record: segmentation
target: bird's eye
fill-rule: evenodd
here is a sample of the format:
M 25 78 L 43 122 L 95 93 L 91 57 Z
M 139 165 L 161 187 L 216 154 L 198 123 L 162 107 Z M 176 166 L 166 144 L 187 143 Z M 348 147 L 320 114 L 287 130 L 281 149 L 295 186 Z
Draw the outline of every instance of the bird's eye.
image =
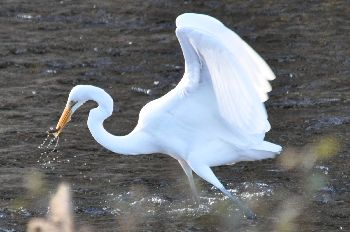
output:
M 77 101 L 72 100 L 70 103 L 71 108 L 72 107 L 79 102 Z

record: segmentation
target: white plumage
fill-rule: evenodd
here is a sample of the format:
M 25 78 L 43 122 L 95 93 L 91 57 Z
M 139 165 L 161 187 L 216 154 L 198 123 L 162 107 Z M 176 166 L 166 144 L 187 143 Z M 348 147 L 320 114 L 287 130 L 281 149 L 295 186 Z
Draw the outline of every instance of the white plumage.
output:
M 132 132 L 125 136 L 113 136 L 103 128 L 103 121 L 113 113 L 113 102 L 110 96 L 102 89 L 92 86 L 77 86 L 73 88 L 69 96 L 67 105 L 69 116 L 81 105 L 88 100 L 94 100 L 100 105 L 96 108 L 91 110 L 89 115 L 88 126 L 95 140 L 108 149 L 119 154 L 131 155 L 157 153 L 167 154 L 177 159 L 187 175 L 193 192 L 197 194 L 193 180 L 192 171 L 215 186 L 241 206 L 248 217 L 252 217 L 253 213 L 247 208 L 234 196 L 227 191 L 209 167 L 236 163 L 240 161 L 257 160 L 272 157 L 281 151 L 281 147 L 264 140 L 265 133 L 271 129 L 263 103 L 268 98 L 267 93 L 272 89 L 268 81 L 275 78 L 274 74 L 262 58 L 236 34 L 216 19 L 206 15 L 187 13 L 176 18 L 176 34 L 180 43 L 185 59 L 185 73 L 179 84 L 172 90 L 164 96 L 145 105 L 140 112 L 138 124 Z M 57 126 L 58 135 L 66 124 L 64 113 Z

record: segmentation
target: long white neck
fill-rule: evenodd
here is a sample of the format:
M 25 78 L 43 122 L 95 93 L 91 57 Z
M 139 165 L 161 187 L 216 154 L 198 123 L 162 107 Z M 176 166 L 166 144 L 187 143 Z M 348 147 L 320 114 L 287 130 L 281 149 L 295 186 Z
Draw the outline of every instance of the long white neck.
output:
M 156 146 L 154 146 L 151 136 L 141 130 L 134 130 L 129 134 L 125 136 L 117 136 L 113 135 L 106 131 L 103 125 L 104 120 L 112 114 L 113 110 L 113 99 L 103 90 L 94 86 L 92 90 L 88 92 L 88 98 L 97 102 L 99 106 L 95 108 L 90 111 L 87 123 L 89 129 L 92 135 L 96 141 L 104 147 L 113 152 L 121 154 L 129 155 L 148 154 L 157 152 Z

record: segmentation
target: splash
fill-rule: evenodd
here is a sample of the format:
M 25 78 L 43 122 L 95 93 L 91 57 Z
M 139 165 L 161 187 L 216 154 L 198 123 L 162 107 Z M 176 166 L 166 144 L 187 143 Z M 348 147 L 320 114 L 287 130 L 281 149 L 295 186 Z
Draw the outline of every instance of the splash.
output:
M 41 167 L 48 169 L 49 168 L 53 170 L 55 168 L 53 164 L 56 163 L 60 163 L 59 156 L 57 155 L 59 152 L 58 148 L 59 144 L 59 137 L 52 136 L 52 134 L 48 134 L 46 138 L 44 138 L 43 142 L 37 147 L 41 150 L 39 160 L 38 158 L 37 163 L 39 163 Z
M 49 141 L 49 139 L 51 136 L 51 134 L 48 134 L 46 138 L 43 141 L 38 147 L 40 149 L 47 149 L 52 150 L 49 152 L 53 152 L 56 151 L 59 143 L 59 137 L 52 137 Z
M 40 149 L 42 149 L 43 148 L 45 144 L 48 140 L 50 136 L 50 134 L 47 135 L 47 136 L 43 141 L 38 147 Z

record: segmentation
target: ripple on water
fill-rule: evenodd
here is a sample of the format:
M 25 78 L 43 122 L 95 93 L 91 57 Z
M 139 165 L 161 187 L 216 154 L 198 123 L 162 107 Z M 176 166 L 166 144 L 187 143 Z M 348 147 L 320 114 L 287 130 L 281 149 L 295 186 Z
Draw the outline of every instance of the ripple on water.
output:
M 76 211 L 79 212 L 90 215 L 91 216 L 104 216 L 108 215 L 113 214 L 111 209 L 107 207 L 89 207 L 87 208 L 77 208 Z
M 335 200 L 336 192 L 335 188 L 332 186 L 325 186 L 323 187 L 317 191 L 313 197 L 313 201 L 319 204 L 327 204 Z
M 233 184 L 228 184 L 229 190 L 230 192 L 235 194 L 239 196 L 243 199 L 249 200 L 253 199 L 257 199 L 261 197 L 270 196 L 274 195 L 273 194 L 273 188 L 269 185 L 265 183 L 257 182 L 244 182 L 239 185 Z
M 215 210 L 217 204 L 223 200 L 222 198 L 212 197 L 200 197 L 200 204 L 189 204 L 188 200 L 186 200 L 179 202 L 175 202 L 170 204 L 167 211 L 170 215 L 177 216 L 199 216 L 204 215 L 210 213 Z
M 131 86 L 131 90 L 134 92 L 143 94 L 151 96 L 149 95 L 152 95 L 152 91 L 151 89 L 147 89 L 139 87 L 137 87 L 133 86 L 132 88 Z
M 341 101 L 341 99 L 337 98 L 319 98 L 315 99 L 307 98 L 304 98 L 300 99 L 284 99 L 283 101 L 279 101 L 271 102 L 267 103 L 268 106 L 271 106 L 277 108 L 291 108 L 306 107 L 315 106 L 328 105 L 336 103 Z
M 19 218 L 17 217 L 23 218 L 23 217 L 28 219 L 33 216 L 33 213 L 32 213 L 27 209 L 23 207 L 18 207 L 20 208 L 0 208 L 0 224 L 1 222 L 1 221 L 5 221 L 12 218 Z M 16 231 L 15 229 L 7 228 L 0 226 L 0 232 L 9 232 Z
M 19 19 L 27 20 L 31 20 L 36 18 L 40 18 L 40 16 L 34 16 L 30 14 L 22 13 L 21 14 L 17 14 L 16 17 Z
M 165 212 L 172 217 L 184 217 L 182 216 L 196 217 L 211 214 L 220 214 L 224 210 L 226 215 L 237 215 L 238 208 L 234 203 L 230 204 L 231 201 L 223 194 L 214 190 L 217 192 L 212 196 L 204 196 L 209 194 L 206 192 L 199 193 L 200 197 L 200 204 L 196 204 L 192 199 L 186 198 L 179 200 L 174 200 L 164 199 L 161 195 L 153 194 L 138 196 L 136 192 L 130 191 L 117 195 L 113 194 L 109 194 L 112 198 L 107 205 L 114 205 L 114 207 L 108 209 L 111 213 L 119 215 L 127 213 L 133 210 L 142 211 L 144 217 L 156 215 L 160 212 Z M 265 196 L 269 196 L 273 194 L 273 189 L 268 184 L 262 183 L 255 183 L 245 182 L 240 185 L 238 189 L 230 189 L 229 191 L 237 195 L 243 199 L 259 198 Z
M 6 228 L 0 227 L 0 232 L 16 232 L 16 230 L 12 229 L 8 229 Z
M 245 182 L 244 185 L 244 192 L 241 194 L 242 198 L 247 199 L 257 198 L 259 197 L 270 196 L 273 194 L 273 190 L 269 185 L 265 183 L 261 183 L 257 182 L 258 183 Z
M 18 209 L 12 209 L 8 211 L 12 214 L 13 213 L 17 214 L 21 216 L 28 217 L 32 216 L 32 213 L 27 209 L 23 207 L 19 207 Z
M 330 117 L 317 119 L 311 121 L 312 124 L 305 129 L 308 130 L 319 130 L 325 128 L 346 124 L 350 123 L 350 118 L 349 116 L 341 117 L 335 116 Z
M 321 171 L 326 175 L 328 175 L 329 171 L 329 167 L 321 165 L 317 165 L 313 168 L 320 170 Z
M 0 219 L 5 219 L 9 216 L 5 213 L 5 209 L 0 209 Z

